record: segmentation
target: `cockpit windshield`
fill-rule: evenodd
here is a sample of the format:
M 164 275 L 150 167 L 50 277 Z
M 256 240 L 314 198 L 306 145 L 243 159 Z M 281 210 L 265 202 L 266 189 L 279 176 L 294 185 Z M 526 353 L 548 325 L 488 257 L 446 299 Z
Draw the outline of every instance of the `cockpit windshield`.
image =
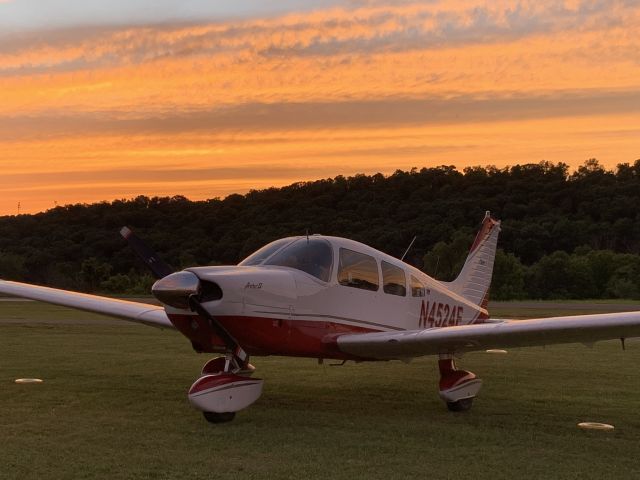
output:
M 323 281 L 328 282 L 330 278 L 333 261 L 333 254 L 331 244 L 325 240 L 316 238 L 310 238 L 304 237 L 297 240 L 276 253 L 276 254 L 267 259 L 264 265 L 274 265 L 294 268 L 305 272 Z
M 270 256 L 285 245 L 294 241 L 294 238 L 284 238 L 272 242 L 264 246 L 249 256 L 239 263 L 240 266 L 252 266 L 260 264 Z

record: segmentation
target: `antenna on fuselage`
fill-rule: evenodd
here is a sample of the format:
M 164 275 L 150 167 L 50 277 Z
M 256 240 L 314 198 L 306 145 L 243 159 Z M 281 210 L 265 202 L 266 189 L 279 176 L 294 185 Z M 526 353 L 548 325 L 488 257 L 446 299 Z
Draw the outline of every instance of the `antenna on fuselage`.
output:
M 414 236 L 412 240 L 402 256 L 400 260 L 403 261 L 409 251 L 417 238 L 417 236 Z
M 309 243 L 309 230 L 307 227 L 306 232 L 307 243 Z

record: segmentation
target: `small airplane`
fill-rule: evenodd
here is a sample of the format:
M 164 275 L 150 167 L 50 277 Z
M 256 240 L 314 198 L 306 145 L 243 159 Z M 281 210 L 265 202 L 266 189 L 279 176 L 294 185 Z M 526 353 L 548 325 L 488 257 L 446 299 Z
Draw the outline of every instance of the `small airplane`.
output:
M 162 307 L 14 282 L 0 280 L 1 293 L 108 315 L 156 327 L 176 329 L 188 338 L 196 352 L 220 354 L 205 363 L 199 377 L 188 390 L 189 401 L 210 423 L 231 421 L 237 412 L 254 403 L 262 394 L 263 380 L 252 376 L 255 369 L 249 362 L 250 356 L 276 355 L 358 362 L 392 360 L 410 361 L 414 357 L 437 354 L 440 375 L 439 395 L 451 411 L 468 411 L 483 382 L 474 373 L 456 368 L 454 358 L 469 351 L 617 339 L 640 336 L 640 312 L 586 315 L 513 321 L 490 319 L 487 306 L 500 223 L 487 212 L 458 278 L 451 282 L 438 281 L 403 261 L 358 242 L 338 237 L 311 235 L 282 238 L 266 245 L 235 266 L 196 267 L 174 272 L 129 229 L 123 227 L 121 234 L 158 279 L 151 290 Z

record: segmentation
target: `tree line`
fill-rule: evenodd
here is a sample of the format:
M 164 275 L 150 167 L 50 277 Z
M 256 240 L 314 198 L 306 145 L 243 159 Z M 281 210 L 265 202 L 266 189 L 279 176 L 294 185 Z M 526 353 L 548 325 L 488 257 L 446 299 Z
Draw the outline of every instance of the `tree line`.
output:
M 592 158 L 571 173 L 567 164 L 544 162 L 506 167 L 469 167 L 461 171 L 451 165 L 396 172 L 388 177 L 382 174 L 332 178 L 201 201 L 191 201 L 183 197 L 145 197 L 101 203 L 60 206 L 39 214 L 0 217 L 0 277 L 90 292 L 147 293 L 152 280 L 118 233 L 121 226 L 129 225 L 175 268 L 199 265 L 234 264 L 264 244 L 284 236 L 318 233 L 353 238 L 400 258 L 415 235 L 416 239 L 406 261 L 441 280 L 450 280 L 457 274 L 486 210 L 503 221 L 491 295 L 496 299 L 535 298 L 640 298 L 640 160 L 608 170 Z

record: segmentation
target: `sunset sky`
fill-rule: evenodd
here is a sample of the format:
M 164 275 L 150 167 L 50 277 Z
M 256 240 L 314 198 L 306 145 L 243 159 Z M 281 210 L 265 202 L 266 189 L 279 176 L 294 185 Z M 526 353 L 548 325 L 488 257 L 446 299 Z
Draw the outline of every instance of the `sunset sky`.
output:
M 203 199 L 304 180 L 441 165 L 507 165 L 547 160 L 576 166 L 594 156 L 608 167 L 640 158 L 640 1 L 629 0 L 503 1 L 482 2 L 474 0 L 408 2 L 356 1 L 254 1 L 0 0 L 0 214 L 28 213 L 68 203 L 90 202 L 143 195 L 179 195 Z

